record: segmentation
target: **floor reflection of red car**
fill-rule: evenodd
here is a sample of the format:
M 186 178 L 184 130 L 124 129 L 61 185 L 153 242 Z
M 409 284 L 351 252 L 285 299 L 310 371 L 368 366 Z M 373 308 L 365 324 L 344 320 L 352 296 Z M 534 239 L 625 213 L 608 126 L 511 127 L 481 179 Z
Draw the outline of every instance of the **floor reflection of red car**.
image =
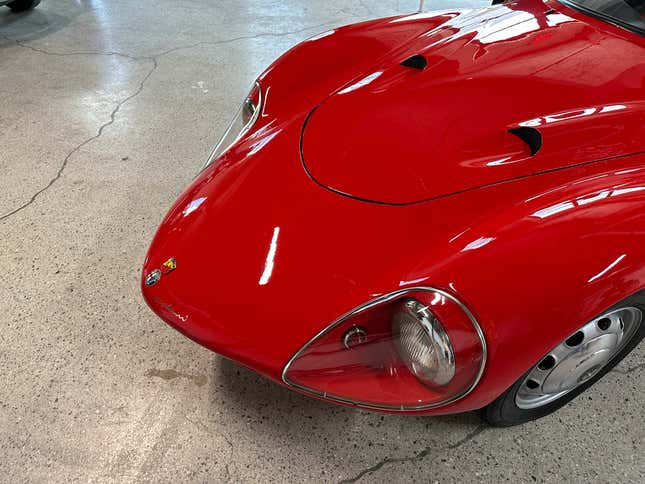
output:
M 521 0 L 479 10 L 438 12 L 376 20 L 329 31 L 305 41 L 281 57 L 261 75 L 201 173 L 173 206 L 156 234 L 145 263 L 142 284 L 145 300 L 166 322 L 199 343 L 293 389 L 324 400 L 376 410 L 417 414 L 441 414 L 478 410 L 493 425 L 510 425 L 541 417 L 561 407 L 604 375 L 643 339 L 645 302 L 645 44 L 642 0 L 562 0 Z

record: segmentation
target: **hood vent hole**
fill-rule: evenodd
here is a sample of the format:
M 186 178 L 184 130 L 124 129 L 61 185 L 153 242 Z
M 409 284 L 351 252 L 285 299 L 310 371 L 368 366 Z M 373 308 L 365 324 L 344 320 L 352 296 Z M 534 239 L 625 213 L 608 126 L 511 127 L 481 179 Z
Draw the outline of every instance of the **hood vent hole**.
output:
M 537 129 L 528 127 L 521 127 L 517 128 L 509 129 L 509 133 L 510 133 L 518 137 L 528 145 L 533 156 L 539 151 L 542 145 L 542 135 Z
M 426 69 L 427 65 L 427 61 L 425 57 L 421 55 L 415 55 L 410 57 L 402 62 L 401 65 L 407 67 L 415 69 L 422 70 Z

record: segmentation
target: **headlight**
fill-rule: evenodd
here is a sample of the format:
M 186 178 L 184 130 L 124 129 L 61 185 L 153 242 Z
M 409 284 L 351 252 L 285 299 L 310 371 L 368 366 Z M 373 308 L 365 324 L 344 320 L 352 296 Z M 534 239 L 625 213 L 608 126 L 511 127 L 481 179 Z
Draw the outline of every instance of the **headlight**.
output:
M 337 402 L 384 410 L 412 411 L 433 408 L 453 402 L 468 394 L 477 384 L 482 375 L 486 359 L 486 344 L 482 331 L 472 313 L 456 298 L 443 290 L 426 287 L 419 287 L 399 291 L 383 296 L 358 307 L 327 327 L 301 348 L 287 364 L 282 372 L 284 382 L 305 392 Z
M 222 137 L 213 150 L 207 160 L 201 169 L 202 171 L 210 165 L 223 153 L 229 148 L 251 128 L 257 119 L 261 110 L 262 96 L 260 84 L 256 82 L 238 110 L 234 118 Z
M 400 310 L 396 312 L 393 319 L 394 333 L 399 335 L 396 340 L 399 353 L 407 367 L 420 381 L 432 386 L 440 386 L 448 384 L 455 375 L 455 359 L 450 340 L 437 318 L 431 312 L 428 307 L 415 300 L 409 300 L 401 304 Z

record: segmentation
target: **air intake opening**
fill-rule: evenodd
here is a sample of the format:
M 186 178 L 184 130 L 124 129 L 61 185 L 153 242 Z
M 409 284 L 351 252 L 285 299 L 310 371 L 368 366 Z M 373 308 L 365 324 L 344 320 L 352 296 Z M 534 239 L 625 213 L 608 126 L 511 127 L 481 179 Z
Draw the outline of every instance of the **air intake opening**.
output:
M 542 145 L 542 135 L 537 129 L 528 127 L 521 127 L 517 128 L 509 129 L 509 133 L 510 133 L 518 137 L 528 145 L 531 151 L 531 155 L 534 156 L 540 149 Z
M 420 70 L 424 70 L 427 66 L 427 61 L 425 57 L 421 55 L 415 55 L 405 60 L 400 64 L 403 66 L 408 67 Z

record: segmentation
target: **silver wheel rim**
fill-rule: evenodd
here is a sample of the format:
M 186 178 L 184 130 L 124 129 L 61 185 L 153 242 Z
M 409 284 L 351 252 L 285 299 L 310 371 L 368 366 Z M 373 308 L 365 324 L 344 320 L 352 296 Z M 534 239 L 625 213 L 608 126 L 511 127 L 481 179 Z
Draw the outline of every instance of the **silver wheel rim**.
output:
M 516 405 L 522 409 L 533 409 L 547 405 L 584 384 L 600 372 L 626 345 L 638 330 L 642 319 L 642 312 L 636 307 L 625 307 L 608 312 L 586 324 L 549 352 L 529 373 L 516 393 Z

